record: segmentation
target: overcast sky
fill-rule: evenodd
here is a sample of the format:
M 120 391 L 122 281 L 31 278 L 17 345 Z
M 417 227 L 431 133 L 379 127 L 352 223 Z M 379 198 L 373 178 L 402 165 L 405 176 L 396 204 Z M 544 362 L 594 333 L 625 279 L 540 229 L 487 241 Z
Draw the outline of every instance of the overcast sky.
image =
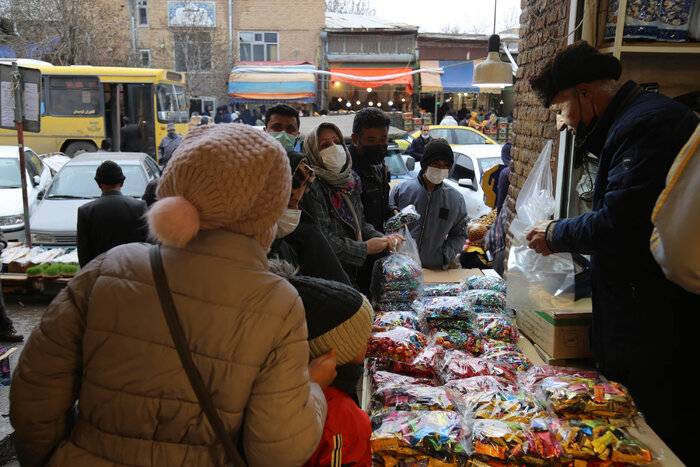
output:
M 494 10 L 494 0 L 370 0 L 376 10 L 376 16 L 385 19 L 419 26 L 421 32 L 440 32 L 446 26 L 458 26 L 461 32 L 491 34 L 493 30 Z M 508 27 L 517 27 L 520 11 L 520 0 L 497 0 L 496 28 L 498 32 Z

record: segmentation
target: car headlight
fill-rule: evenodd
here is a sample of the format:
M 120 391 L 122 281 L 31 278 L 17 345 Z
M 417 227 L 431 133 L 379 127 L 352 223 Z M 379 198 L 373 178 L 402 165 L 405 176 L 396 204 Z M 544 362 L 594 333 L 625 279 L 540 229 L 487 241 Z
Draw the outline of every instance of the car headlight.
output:
M 55 239 L 53 235 L 44 233 L 33 233 L 32 232 L 31 237 L 33 243 L 54 243 Z
M 12 226 L 22 224 L 24 223 L 24 218 L 22 214 L 16 214 L 18 215 L 4 216 L 0 217 L 0 226 Z

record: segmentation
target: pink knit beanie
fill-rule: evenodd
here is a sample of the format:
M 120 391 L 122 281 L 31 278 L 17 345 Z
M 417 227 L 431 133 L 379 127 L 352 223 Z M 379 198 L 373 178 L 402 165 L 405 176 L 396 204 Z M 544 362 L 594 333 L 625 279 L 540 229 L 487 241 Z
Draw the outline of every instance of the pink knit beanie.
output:
M 255 238 L 267 250 L 275 237 L 276 223 L 286 207 L 290 197 L 291 179 L 288 158 L 282 146 L 265 132 L 244 124 L 221 124 L 196 127 L 190 130 L 174 153 L 158 183 L 157 194 L 159 200 L 150 209 L 147 215 L 149 227 L 152 235 L 166 245 L 182 246 L 194 238 L 199 230 L 224 229 Z

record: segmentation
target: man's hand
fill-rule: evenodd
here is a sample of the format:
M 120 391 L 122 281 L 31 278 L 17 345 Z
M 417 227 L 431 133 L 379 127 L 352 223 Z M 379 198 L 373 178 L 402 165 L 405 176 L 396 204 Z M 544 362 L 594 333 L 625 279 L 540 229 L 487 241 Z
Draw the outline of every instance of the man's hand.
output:
M 554 253 L 549 247 L 546 240 L 547 228 L 553 221 L 543 221 L 534 228 L 527 234 L 526 238 L 529 242 L 528 247 L 535 250 L 538 253 L 547 256 Z
M 367 249 L 367 254 L 372 255 L 380 253 L 388 248 L 387 237 L 376 237 L 370 239 L 366 241 Z
M 311 360 L 308 368 L 310 381 L 318 384 L 324 390 L 330 385 L 337 375 L 336 366 L 336 359 L 335 350 L 333 349 L 324 354 Z

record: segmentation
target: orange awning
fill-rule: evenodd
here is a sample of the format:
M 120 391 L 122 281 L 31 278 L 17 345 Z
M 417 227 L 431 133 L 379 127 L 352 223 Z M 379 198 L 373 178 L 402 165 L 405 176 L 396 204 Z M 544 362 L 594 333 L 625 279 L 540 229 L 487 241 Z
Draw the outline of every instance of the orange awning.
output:
M 407 92 L 412 92 L 413 84 L 413 75 L 408 75 L 387 79 L 382 79 L 381 77 L 401 73 L 410 72 L 413 68 L 405 67 L 358 67 L 348 68 L 330 67 L 331 76 L 331 80 L 347 83 L 357 87 L 378 87 L 385 84 L 400 85 L 406 86 Z M 344 76 L 334 74 L 339 73 L 361 77 L 380 77 L 378 80 L 360 80 L 354 79 Z

